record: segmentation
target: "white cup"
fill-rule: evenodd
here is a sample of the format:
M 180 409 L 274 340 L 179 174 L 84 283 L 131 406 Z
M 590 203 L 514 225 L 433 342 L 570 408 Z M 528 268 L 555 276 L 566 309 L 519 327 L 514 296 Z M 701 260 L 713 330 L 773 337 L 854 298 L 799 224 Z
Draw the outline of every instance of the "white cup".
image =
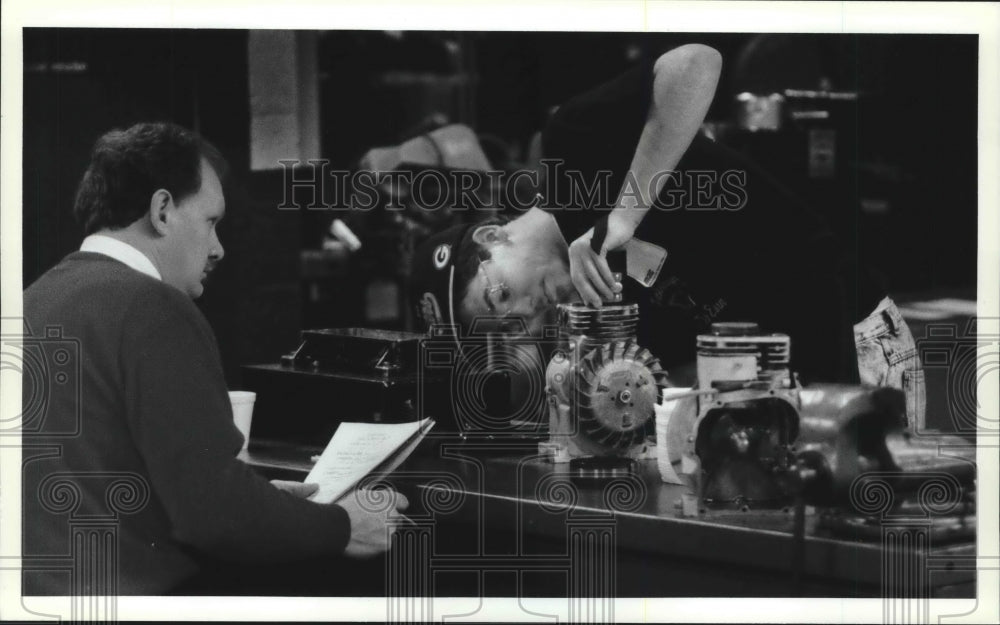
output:
M 256 397 L 256 393 L 247 391 L 230 391 L 229 396 L 231 400 L 234 422 L 237 427 L 244 436 L 244 440 L 242 448 L 244 450 L 248 449 L 249 438 L 252 420 L 253 408 Z

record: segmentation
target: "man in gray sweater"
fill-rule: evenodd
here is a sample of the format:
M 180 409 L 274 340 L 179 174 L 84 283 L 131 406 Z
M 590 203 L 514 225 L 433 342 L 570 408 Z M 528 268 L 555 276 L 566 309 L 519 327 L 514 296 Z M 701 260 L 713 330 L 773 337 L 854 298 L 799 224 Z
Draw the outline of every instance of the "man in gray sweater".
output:
M 24 291 L 24 312 L 28 331 L 39 337 L 57 337 L 77 347 L 80 364 L 78 385 L 47 381 L 47 399 L 38 430 L 24 450 L 24 554 L 26 558 L 72 558 L 74 574 L 56 570 L 25 570 L 23 594 L 160 594 L 173 592 L 204 573 L 204 562 L 275 563 L 341 556 L 366 558 L 386 551 L 392 529 L 407 501 L 401 495 L 382 509 L 350 497 L 339 505 L 322 505 L 306 500 L 316 486 L 266 481 L 237 458 L 243 438 L 234 425 L 217 345 L 211 327 L 191 300 L 202 295 L 204 280 L 225 254 L 215 228 L 226 212 L 221 180 L 226 166 L 216 150 L 192 132 L 171 124 L 138 124 L 124 131 L 111 131 L 98 140 L 78 190 L 74 211 L 88 234 L 79 251 L 69 255 Z M 81 544 L 77 521 L 83 518 L 113 521 L 113 542 L 93 548 Z

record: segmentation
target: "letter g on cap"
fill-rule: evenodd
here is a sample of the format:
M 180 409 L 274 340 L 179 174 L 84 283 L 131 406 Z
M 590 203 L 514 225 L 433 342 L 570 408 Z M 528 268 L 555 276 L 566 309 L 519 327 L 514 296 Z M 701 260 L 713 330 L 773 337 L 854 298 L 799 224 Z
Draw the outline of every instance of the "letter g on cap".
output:
M 436 269 L 442 269 L 449 263 L 451 252 L 451 246 L 448 244 L 441 244 L 434 250 L 433 257 L 434 265 Z

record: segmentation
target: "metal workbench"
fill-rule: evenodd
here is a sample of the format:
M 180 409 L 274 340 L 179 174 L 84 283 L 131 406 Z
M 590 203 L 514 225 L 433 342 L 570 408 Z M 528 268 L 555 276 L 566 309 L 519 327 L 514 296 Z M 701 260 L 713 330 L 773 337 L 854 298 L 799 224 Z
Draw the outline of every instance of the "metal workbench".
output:
M 467 596 L 565 596 L 574 594 L 625 597 L 712 596 L 827 597 L 975 597 L 975 542 L 932 544 L 925 519 L 885 519 L 880 540 L 825 536 L 817 527 L 815 513 L 807 514 L 805 540 L 797 546 L 793 538 L 793 511 L 714 511 L 692 518 L 681 516 L 679 502 L 685 487 L 662 483 L 654 461 L 643 461 L 636 475 L 603 483 L 577 483 L 568 479 L 563 465 L 553 464 L 538 455 L 536 440 L 462 440 L 457 437 L 431 434 L 418 451 L 386 480 L 410 499 L 409 524 L 387 562 L 399 575 L 389 579 L 387 591 L 404 595 Z M 270 477 L 301 480 L 311 467 L 310 457 L 322 449 L 255 440 L 242 458 Z

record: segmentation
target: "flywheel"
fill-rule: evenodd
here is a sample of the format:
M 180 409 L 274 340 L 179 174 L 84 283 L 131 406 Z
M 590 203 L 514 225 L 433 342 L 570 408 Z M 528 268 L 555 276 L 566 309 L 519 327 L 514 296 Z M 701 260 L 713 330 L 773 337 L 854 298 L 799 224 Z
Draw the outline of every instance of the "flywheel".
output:
M 592 441 L 610 449 L 623 450 L 640 443 L 651 432 L 655 405 L 661 402 L 662 390 L 666 385 L 666 373 L 648 349 L 643 348 L 631 339 L 608 342 L 589 351 L 579 363 L 575 388 L 580 432 Z

